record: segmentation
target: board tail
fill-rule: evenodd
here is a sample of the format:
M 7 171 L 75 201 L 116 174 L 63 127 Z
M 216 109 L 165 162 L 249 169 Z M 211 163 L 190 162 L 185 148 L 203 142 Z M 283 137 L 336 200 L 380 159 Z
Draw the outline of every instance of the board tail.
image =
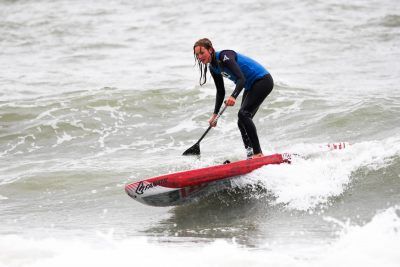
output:
M 327 144 L 327 146 L 330 150 L 334 150 L 338 149 L 338 150 L 342 149 L 346 149 L 345 148 L 350 146 L 351 144 L 347 142 L 341 142 L 337 143 L 331 143 Z

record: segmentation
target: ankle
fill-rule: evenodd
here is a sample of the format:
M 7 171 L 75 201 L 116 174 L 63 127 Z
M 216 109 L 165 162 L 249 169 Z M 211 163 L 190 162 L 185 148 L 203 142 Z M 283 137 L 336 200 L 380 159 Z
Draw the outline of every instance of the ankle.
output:
M 246 150 L 246 154 L 248 159 L 252 158 L 253 155 L 253 151 L 252 147 L 247 147 Z

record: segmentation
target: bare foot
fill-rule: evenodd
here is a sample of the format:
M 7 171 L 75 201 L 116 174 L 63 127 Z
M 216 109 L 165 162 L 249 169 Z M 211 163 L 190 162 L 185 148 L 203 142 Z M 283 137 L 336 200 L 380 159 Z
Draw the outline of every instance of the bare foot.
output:
M 259 158 L 264 156 L 263 153 L 257 153 L 259 154 L 255 154 L 251 157 L 254 158 Z

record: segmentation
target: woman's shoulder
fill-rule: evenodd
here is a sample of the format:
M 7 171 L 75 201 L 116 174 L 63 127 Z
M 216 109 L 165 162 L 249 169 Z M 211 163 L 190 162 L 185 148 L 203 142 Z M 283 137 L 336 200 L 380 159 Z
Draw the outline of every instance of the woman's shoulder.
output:
M 222 50 L 218 52 L 217 51 L 218 57 L 218 59 L 223 62 L 224 61 L 228 60 L 229 59 L 234 58 L 236 61 L 237 53 L 233 50 L 229 49 L 225 49 L 223 50 Z

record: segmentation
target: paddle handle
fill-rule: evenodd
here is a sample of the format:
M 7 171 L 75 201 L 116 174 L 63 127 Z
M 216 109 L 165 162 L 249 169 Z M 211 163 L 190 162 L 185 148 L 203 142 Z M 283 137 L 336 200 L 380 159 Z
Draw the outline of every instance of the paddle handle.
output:
M 227 105 L 225 105 L 222 110 L 221 109 L 214 120 L 214 122 L 216 122 L 222 114 L 223 114 L 227 107 Z M 206 136 L 209 131 L 211 130 L 212 126 L 209 126 L 208 128 L 200 138 L 197 143 L 200 143 L 202 139 Z

